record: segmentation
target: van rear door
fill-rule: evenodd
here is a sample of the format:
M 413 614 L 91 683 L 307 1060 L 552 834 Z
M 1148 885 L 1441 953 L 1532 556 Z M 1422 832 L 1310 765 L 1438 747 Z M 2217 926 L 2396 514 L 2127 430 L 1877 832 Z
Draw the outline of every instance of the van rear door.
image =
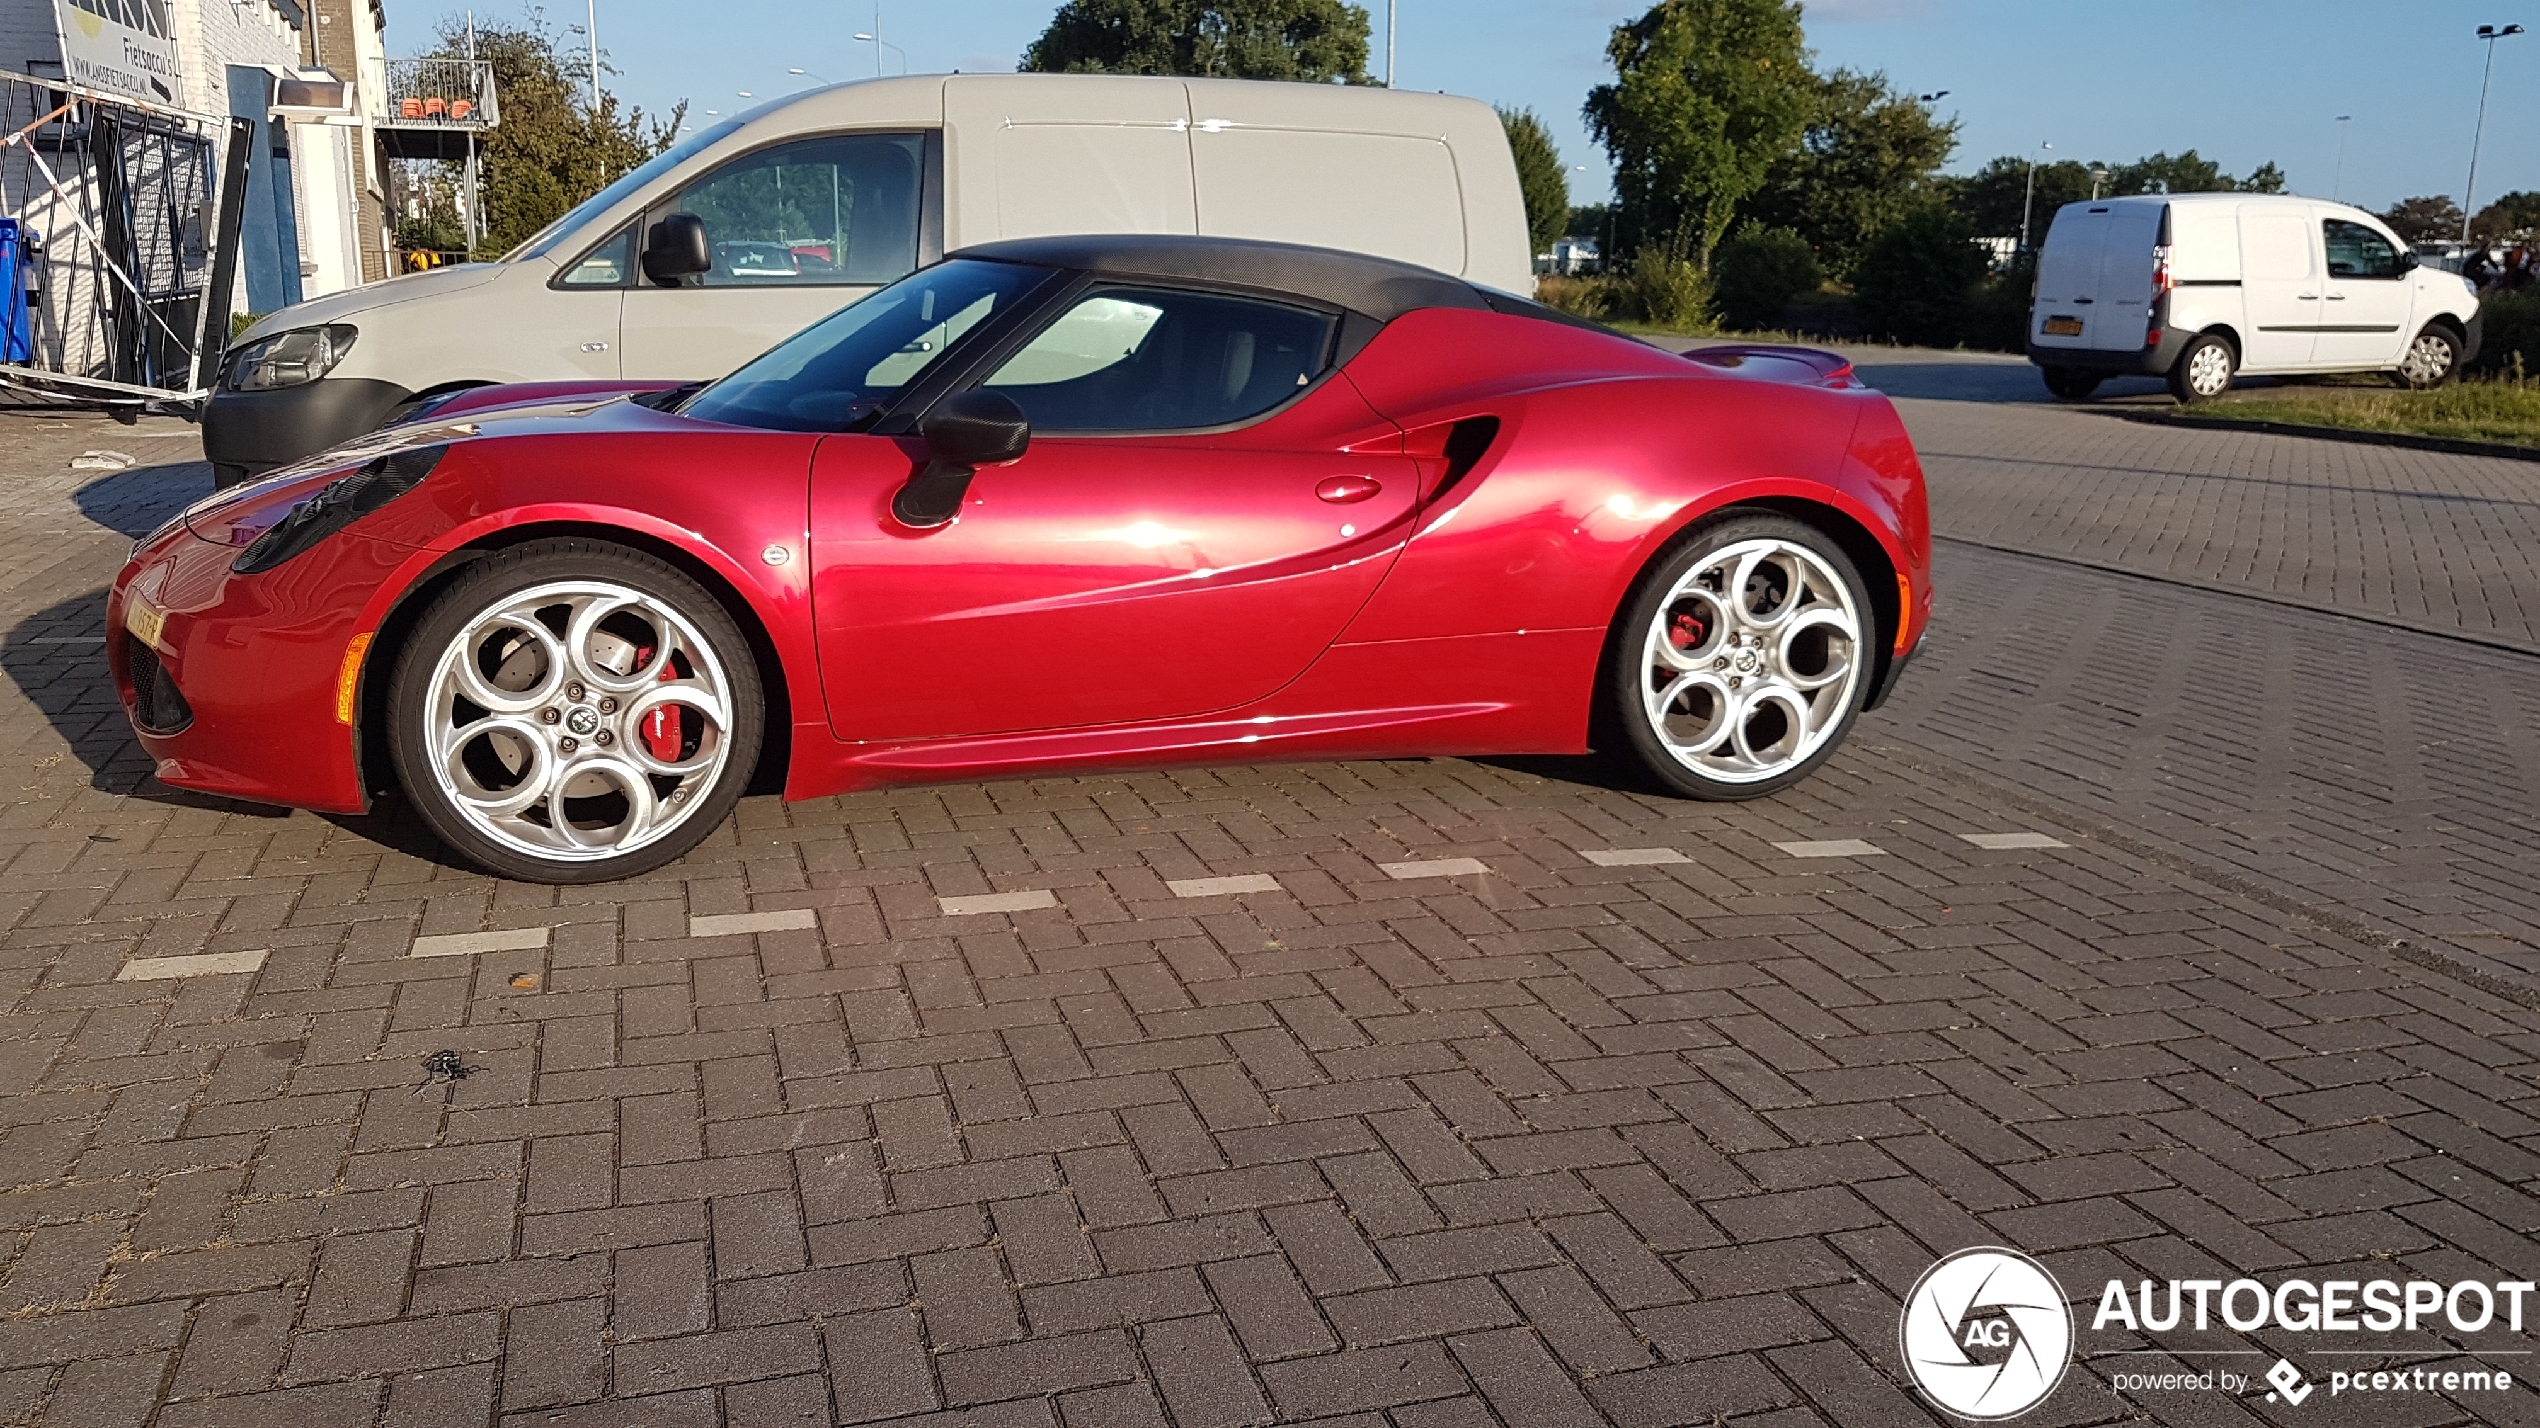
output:
M 2109 224 L 2109 205 L 2078 203 L 2064 206 L 2055 215 L 2039 257 L 2030 336 L 2033 347 L 2043 350 L 2088 348 L 2094 345 L 2091 336 L 2098 299 L 2100 267 Z
M 2087 339 L 2091 347 L 2102 350 L 2139 350 L 2146 346 L 2146 324 L 2155 272 L 2155 252 L 2164 205 L 2154 202 L 2109 204 L 2100 259 L 2093 319 L 2089 320 Z

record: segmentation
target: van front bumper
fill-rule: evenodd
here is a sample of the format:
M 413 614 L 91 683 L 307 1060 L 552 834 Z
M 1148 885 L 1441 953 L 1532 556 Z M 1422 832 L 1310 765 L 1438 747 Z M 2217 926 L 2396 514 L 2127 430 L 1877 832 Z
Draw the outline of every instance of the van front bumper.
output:
M 377 428 L 411 393 L 393 383 L 369 378 L 326 377 L 297 386 L 264 391 L 217 390 L 207 402 L 201 424 L 205 454 L 226 484 L 305 458 Z
M 2106 349 L 2039 346 L 2032 340 L 2027 347 L 2027 356 L 2032 363 L 2043 368 L 2062 368 L 2108 375 L 2140 375 L 2165 376 L 2195 333 L 2164 325 L 2158 343 L 2137 349 Z

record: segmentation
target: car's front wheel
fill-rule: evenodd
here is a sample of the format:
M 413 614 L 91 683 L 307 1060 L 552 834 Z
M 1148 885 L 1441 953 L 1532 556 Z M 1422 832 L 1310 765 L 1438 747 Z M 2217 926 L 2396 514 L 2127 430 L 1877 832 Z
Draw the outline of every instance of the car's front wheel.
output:
M 734 806 L 752 772 L 762 738 L 763 695 L 753 654 L 728 612 L 693 579 L 651 555 L 586 540 L 551 540 L 515 547 L 472 566 L 432 603 L 399 656 L 390 692 L 391 748 L 400 783 L 419 813 L 445 842 L 472 863 L 501 876 L 542 883 L 590 883 L 628 877 L 676 859 L 712 832 Z
M 1815 529 L 1787 517 L 1740 516 L 1700 529 L 1646 572 L 1614 636 L 1612 711 L 1638 761 L 1665 786 L 1692 798 L 1730 802 L 1769 795 L 1800 781 L 1831 755 L 1855 719 L 1867 693 L 1876 637 L 1876 620 L 1858 572 L 1840 548 Z
M 2459 367 L 2460 341 L 2450 331 L 2439 325 L 2430 325 L 2418 334 L 2403 357 L 2397 375 L 2402 384 L 2410 388 L 2423 390 L 2442 386 L 2455 379 Z

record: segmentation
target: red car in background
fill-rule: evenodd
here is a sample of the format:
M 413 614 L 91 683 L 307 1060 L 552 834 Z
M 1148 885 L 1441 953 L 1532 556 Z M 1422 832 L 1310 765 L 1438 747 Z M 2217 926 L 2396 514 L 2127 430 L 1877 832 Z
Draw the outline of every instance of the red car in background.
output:
M 1628 748 L 1658 782 L 1691 798 L 1751 799 L 1806 777 L 1892 686 L 1925 625 L 1930 599 L 1926 502 L 1917 458 L 1891 406 L 1832 355 L 1792 348 L 1712 348 L 1682 358 L 1523 300 L 1391 261 L 1278 244 L 1186 237 L 1063 237 L 999 243 L 960 253 L 840 311 L 712 385 L 495 387 L 444 398 L 397 426 L 202 502 L 139 544 L 111 592 L 107 656 L 140 738 L 171 785 L 349 814 L 396 788 L 464 859 L 504 876 L 552 883 L 615 879 L 670 861 L 718 827 L 765 758 L 792 799 L 896 782 L 1262 759 L 1583 752 L 1593 741 Z

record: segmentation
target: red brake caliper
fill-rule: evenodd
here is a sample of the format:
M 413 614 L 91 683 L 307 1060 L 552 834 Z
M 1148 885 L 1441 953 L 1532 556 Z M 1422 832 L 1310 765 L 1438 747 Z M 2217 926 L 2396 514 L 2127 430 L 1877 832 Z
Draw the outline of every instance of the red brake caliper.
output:
M 684 730 L 680 710 L 675 705 L 661 704 L 655 706 L 644 718 L 641 732 L 653 757 L 662 763 L 675 763 L 680 757 L 684 742 Z M 676 674 L 668 661 L 664 661 L 660 677 L 661 682 L 671 682 Z M 652 650 L 639 651 L 638 664 L 651 657 Z

